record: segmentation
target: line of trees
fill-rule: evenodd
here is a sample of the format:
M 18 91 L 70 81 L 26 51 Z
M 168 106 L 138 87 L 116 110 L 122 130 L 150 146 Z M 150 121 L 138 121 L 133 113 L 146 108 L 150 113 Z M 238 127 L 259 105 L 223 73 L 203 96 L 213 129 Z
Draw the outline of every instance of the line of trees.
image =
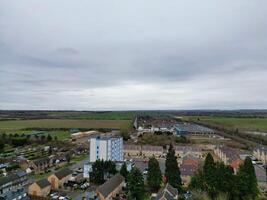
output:
M 216 199 L 225 194 L 225 199 L 234 200 L 253 200 L 257 198 L 259 193 L 256 177 L 253 165 L 251 160 L 248 156 L 245 160 L 244 163 L 240 165 L 239 170 L 235 176 L 233 169 L 229 166 L 224 165 L 222 162 L 214 162 L 212 155 L 208 154 L 206 158 L 202 169 L 199 170 L 192 178 L 189 187 L 192 190 L 196 190 L 206 192 L 208 196 L 212 199 Z
M 33 142 L 38 143 L 40 143 L 49 142 L 53 140 L 57 140 L 57 139 L 56 135 L 53 139 L 52 136 L 50 134 L 46 135 L 40 135 L 42 136 L 36 135 L 32 135 L 34 136 L 22 134 L 20 135 L 16 133 L 17 134 L 8 134 L 4 133 L 0 135 L 0 151 L 4 149 L 6 143 L 14 147 L 23 146 L 23 145 L 32 144 Z

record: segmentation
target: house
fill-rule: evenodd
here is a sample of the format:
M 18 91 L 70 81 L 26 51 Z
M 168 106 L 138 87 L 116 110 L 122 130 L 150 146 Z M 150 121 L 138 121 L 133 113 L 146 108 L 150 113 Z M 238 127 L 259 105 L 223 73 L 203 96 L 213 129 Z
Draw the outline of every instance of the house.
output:
M 1 177 L 0 180 L 0 195 L 5 194 L 7 192 L 12 191 L 10 190 L 15 190 L 22 187 L 26 185 L 28 180 L 27 178 L 27 174 L 25 172 L 21 171 L 17 171 L 17 172 L 9 174 L 9 175 L 5 177 Z
M 177 189 L 172 187 L 168 182 L 164 188 L 160 190 L 156 196 L 156 197 L 151 198 L 151 199 L 156 200 L 177 200 L 178 198 L 178 191 Z
M 179 160 L 180 157 L 182 159 L 188 155 L 191 155 L 195 157 L 202 158 L 203 156 L 203 154 L 201 148 L 193 146 L 176 146 L 174 147 L 175 151 L 175 154 Z
M 108 136 L 98 136 L 90 139 L 90 151 L 89 160 L 90 162 L 94 162 L 99 159 L 116 161 L 123 161 L 123 139 L 122 137 Z
M 117 174 L 108 180 L 103 184 L 97 188 L 97 194 L 100 200 L 110 200 L 122 191 L 123 186 L 125 185 L 125 181 L 124 177 L 119 174 Z
M 46 158 L 37 159 L 29 162 L 29 166 L 28 167 L 35 171 L 41 171 L 45 170 L 53 165 L 53 161 L 48 157 L 44 157 Z
M 163 156 L 163 147 L 161 146 L 144 145 L 143 145 L 142 148 L 142 156 L 149 157 L 156 156 L 154 157 L 159 157 Z
M 182 179 L 183 184 L 187 186 L 190 182 L 192 176 L 194 175 L 198 168 L 200 160 L 199 158 L 192 156 L 187 156 L 183 158 L 182 163 L 180 166 L 181 177 Z
M 51 175 L 46 179 L 50 182 L 52 190 L 53 189 L 58 189 L 63 187 L 64 185 L 64 183 L 66 183 L 71 179 L 72 175 L 72 171 L 70 169 L 66 168 L 64 169 L 59 171 L 54 174 Z
M 219 146 L 214 149 L 215 156 L 216 155 L 223 161 L 225 165 L 229 165 L 233 168 L 235 173 L 236 173 L 238 168 L 241 163 L 241 160 L 239 155 L 237 151 L 231 148 L 224 146 Z
M 142 149 L 140 145 L 124 145 L 124 156 L 140 156 L 141 154 Z
M 263 164 L 267 165 L 267 147 L 262 145 L 257 146 L 254 150 L 253 153 L 253 154 L 257 159 L 263 162 Z
M 40 180 L 36 182 L 35 182 L 28 187 L 28 194 L 34 196 L 43 197 L 47 197 L 50 193 L 51 189 L 51 185 L 49 181 L 47 179 L 44 179 Z
M 11 191 L 9 191 L 1 195 L 0 196 L 0 200 L 30 200 L 29 196 L 28 196 L 26 191 L 25 188 L 21 187 L 22 188 L 18 188 Z

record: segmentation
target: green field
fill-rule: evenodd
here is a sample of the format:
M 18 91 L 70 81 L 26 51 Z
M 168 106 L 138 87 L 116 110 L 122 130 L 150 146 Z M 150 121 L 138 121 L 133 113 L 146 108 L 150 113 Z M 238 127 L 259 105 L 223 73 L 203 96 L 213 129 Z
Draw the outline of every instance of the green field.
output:
M 197 121 L 198 117 L 200 120 L 200 122 L 204 122 L 206 123 L 218 125 L 226 127 L 226 128 L 237 129 L 244 131 L 252 131 L 267 132 L 267 118 L 247 118 L 227 117 L 221 117 L 203 116 L 191 116 L 188 118 Z
M 42 129 L 42 128 L 53 129 L 57 129 L 64 128 L 68 129 L 75 128 L 85 129 L 112 128 L 125 129 L 130 127 L 131 121 L 132 120 L 81 120 L 61 119 L 40 119 L 36 120 L 16 120 L 4 121 L 0 121 L 0 130 L 15 130 L 31 128 Z

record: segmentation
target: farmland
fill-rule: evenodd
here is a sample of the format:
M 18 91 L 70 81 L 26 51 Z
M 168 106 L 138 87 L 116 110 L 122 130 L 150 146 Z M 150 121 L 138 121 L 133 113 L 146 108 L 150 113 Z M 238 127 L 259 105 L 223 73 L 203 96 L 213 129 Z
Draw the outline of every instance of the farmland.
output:
M 232 129 L 238 129 L 242 131 L 252 131 L 267 132 L 267 118 L 261 117 L 263 118 L 259 118 L 253 117 L 255 118 L 233 117 L 223 117 L 201 116 L 195 116 L 191 117 L 190 115 L 189 119 L 197 121 L 199 118 L 200 122 L 202 122 L 215 125 L 224 126 L 225 128 Z
M 62 119 L 39 119 L 37 120 L 16 120 L 0 121 L 0 130 L 4 130 L 6 131 L 10 130 L 29 129 L 69 129 L 73 128 L 84 129 L 100 129 L 98 128 L 109 129 L 113 128 L 122 129 L 130 128 L 131 120 L 84 120 Z

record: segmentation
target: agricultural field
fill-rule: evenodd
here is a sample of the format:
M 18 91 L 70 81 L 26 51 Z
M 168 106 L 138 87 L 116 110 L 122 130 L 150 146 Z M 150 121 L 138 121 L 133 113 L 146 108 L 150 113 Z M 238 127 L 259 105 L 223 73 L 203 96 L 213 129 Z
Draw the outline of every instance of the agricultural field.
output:
M 258 117 L 253 118 L 249 118 L 229 117 L 222 117 L 202 116 L 189 116 L 188 119 L 191 120 L 197 121 L 199 118 L 200 122 L 202 122 L 211 124 L 216 125 L 224 126 L 226 128 L 234 129 L 238 129 L 242 131 L 252 131 L 263 132 L 267 132 L 267 118 L 256 118 Z
M 81 120 L 61 119 L 40 119 L 36 120 L 16 120 L 0 121 L 0 130 L 4 130 L 6 131 L 10 130 L 29 129 L 43 129 L 70 129 L 74 128 L 81 129 L 94 129 L 105 128 L 110 129 L 108 128 L 126 129 L 130 127 L 132 121 L 130 120 Z

